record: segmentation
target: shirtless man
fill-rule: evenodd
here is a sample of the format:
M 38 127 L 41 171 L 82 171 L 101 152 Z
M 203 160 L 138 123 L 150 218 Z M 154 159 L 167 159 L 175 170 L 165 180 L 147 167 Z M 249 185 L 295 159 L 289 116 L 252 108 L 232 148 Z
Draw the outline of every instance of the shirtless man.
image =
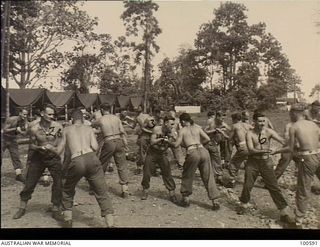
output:
M 146 119 L 150 117 L 150 115 L 143 112 L 143 110 L 141 106 L 139 106 L 137 110 L 138 114 L 136 118 L 136 123 L 131 127 L 134 128 L 138 125 L 138 127 L 136 133 L 138 136 L 136 144 L 137 144 L 139 148 L 138 153 L 137 168 L 135 172 L 136 175 L 141 174 L 143 165 L 144 165 L 146 154 L 147 149 L 150 143 L 150 138 L 152 131 L 149 131 L 144 128 L 145 122 Z
M 319 128 L 320 126 L 320 102 L 317 100 L 311 104 L 311 108 L 310 110 L 306 110 L 306 119 L 312 121 L 318 125 Z
M 242 111 L 241 116 L 241 121 L 244 123 L 250 124 L 251 125 L 250 119 L 250 115 L 248 111 L 244 110 L 246 111 Z
M 274 127 L 269 118 L 265 116 L 265 125 L 266 127 L 271 129 L 274 130 Z M 259 113 L 263 113 L 264 114 L 262 110 L 257 109 L 257 110 L 254 111 L 254 113 L 258 112 Z
M 61 189 L 62 183 L 61 177 L 62 167 L 60 153 L 57 153 L 55 149 L 61 141 L 62 133 L 62 125 L 57 122 L 53 121 L 55 112 L 53 105 L 45 105 L 41 113 L 41 120 L 30 129 L 30 134 L 31 144 L 30 148 L 34 150 L 30 159 L 30 164 L 28 169 L 24 188 L 23 189 L 20 194 L 20 206 L 18 211 L 13 217 L 14 219 L 18 219 L 25 215 L 27 203 L 31 198 L 33 192 L 42 174 L 47 167 L 53 179 L 51 201 L 53 204 L 52 213 L 52 217 L 56 219 L 60 215 L 59 209 L 61 198 Z
M 180 116 L 180 122 L 183 128 L 180 130 L 179 135 L 177 141 L 171 144 L 176 147 L 180 145 L 184 146 L 187 150 L 187 154 L 185 162 L 183 166 L 181 188 L 182 200 L 179 205 L 187 208 L 190 204 L 189 196 L 192 194 L 192 185 L 194 176 L 197 168 L 199 168 L 202 180 L 204 184 L 208 194 L 209 199 L 212 201 L 212 210 L 218 210 L 221 206 L 214 200 L 220 197 L 215 181 L 212 167 L 210 163 L 210 156 L 208 150 L 203 147 L 201 141 L 202 139 L 204 144 L 210 141 L 209 136 L 203 131 L 201 127 L 195 125 L 189 114 L 183 112 Z
M 295 150 L 296 141 L 299 147 L 297 154 L 298 173 L 298 177 L 296 197 L 296 228 L 302 228 L 302 220 L 307 210 L 308 205 L 308 201 L 310 197 L 311 184 L 315 174 L 320 180 L 320 129 L 314 122 L 306 120 L 304 114 L 304 106 L 300 104 L 296 104 L 291 107 L 290 114 L 295 121 L 289 131 L 289 147 L 291 152 L 294 154 Z
M 275 131 L 269 128 L 265 127 L 265 115 L 255 110 L 254 116 L 253 114 L 254 129 L 247 132 L 246 137 L 246 141 L 249 154 L 247 163 L 245 169 L 245 178 L 242 193 L 239 199 L 242 204 L 238 214 L 245 214 L 249 209 L 250 193 L 259 174 L 260 174 L 264 181 L 265 185 L 278 209 L 280 210 L 280 220 L 283 222 L 288 223 L 289 219 L 288 212 L 288 205 L 278 185 L 273 169 L 273 163 L 270 154 L 273 152 L 270 148 L 270 140 L 273 139 L 284 145 L 285 143 L 284 139 L 278 135 Z
M 228 169 L 230 177 L 230 181 L 229 182 L 226 186 L 228 188 L 234 188 L 236 180 L 235 180 L 241 165 L 244 161 L 248 159 L 248 151 L 246 143 L 246 133 L 251 129 L 253 129 L 253 126 L 245 122 L 241 122 L 242 118 L 241 114 L 239 113 L 235 113 L 231 115 L 231 116 L 233 124 L 231 132 L 229 137 L 230 139 L 234 144 L 237 150 L 236 152 L 232 157 Z
M 175 118 L 171 117 L 165 117 L 163 125 L 154 127 L 151 137 L 151 144 L 147 152 L 145 163 L 143 169 L 143 181 L 142 179 L 143 193 L 141 199 L 146 200 L 148 196 L 148 192 L 150 185 L 150 178 L 152 174 L 152 170 L 155 170 L 157 164 L 159 165 L 161 172 L 163 181 L 165 186 L 169 192 L 169 197 L 172 202 L 176 203 L 177 201 L 175 194 L 175 190 L 176 186 L 171 174 L 171 170 L 169 161 L 167 155 L 167 150 L 169 147 L 169 139 L 171 142 L 176 140 L 172 132 L 175 125 Z
M 71 158 L 71 162 L 64 168 L 65 172 L 64 176 L 65 180 L 62 190 L 62 203 L 61 201 L 63 216 L 64 227 L 72 227 L 72 210 L 74 199 L 76 185 L 82 177 L 86 177 L 86 178 L 90 185 L 90 187 L 93 191 L 101 210 L 101 215 L 104 219 L 107 227 L 113 227 L 113 212 L 112 202 L 107 193 L 107 186 L 105 181 L 104 174 L 101 164 L 95 152 L 98 150 L 98 144 L 93 130 L 91 127 L 84 124 L 84 117 L 82 112 L 78 108 L 72 113 L 73 125 L 66 127 L 63 132 L 62 140 L 59 146 L 56 148 L 58 153 L 67 146 L 70 151 Z
M 176 148 L 172 146 L 170 148 L 172 151 L 174 158 L 175 161 L 178 167 L 178 169 L 182 170 L 183 165 L 184 161 L 184 157 L 181 146 L 179 146 Z M 179 130 L 180 132 L 181 126 L 179 122 L 179 118 L 176 117 L 176 113 L 174 110 L 170 110 L 172 111 L 169 111 L 168 116 L 169 118 L 173 118 L 175 119 L 173 128 L 172 128 L 171 132 L 174 139 L 177 139 L 178 135 Z
M 3 139 L 1 145 L 1 157 L 3 157 L 3 154 L 7 148 L 10 153 L 11 158 L 13 167 L 14 167 L 16 176 L 16 180 L 24 183 L 25 179 L 22 174 L 23 165 L 22 164 L 19 155 L 19 150 L 17 140 L 17 135 L 22 134 L 20 135 L 24 135 L 28 132 L 26 132 L 28 124 L 27 119 L 28 112 L 26 108 L 21 108 L 18 116 L 12 116 L 6 119 L 3 130 L 1 130 L 3 133 Z
M 216 179 L 216 182 L 222 186 L 222 180 L 223 173 L 222 164 L 225 161 L 222 161 L 222 152 L 224 157 L 228 155 L 228 152 L 227 141 L 228 136 L 227 132 L 231 129 L 224 121 L 224 117 L 222 112 L 217 112 L 216 117 L 212 120 L 210 122 L 208 118 L 208 124 L 204 129 L 206 133 L 210 138 L 210 141 L 207 146 L 210 155 L 211 161 Z
M 108 164 L 113 156 L 117 167 L 118 173 L 120 180 L 119 182 L 122 188 L 122 197 L 127 198 L 129 194 L 128 189 L 128 171 L 125 153 L 125 149 L 128 149 L 126 134 L 120 119 L 114 115 L 110 113 L 111 109 L 111 105 L 106 103 L 101 105 L 101 108 L 103 116 L 91 124 L 94 126 L 100 127 L 104 137 L 104 143 L 102 147 L 100 156 L 100 160 L 102 164 Z M 106 168 L 107 167 L 103 167 L 105 173 Z

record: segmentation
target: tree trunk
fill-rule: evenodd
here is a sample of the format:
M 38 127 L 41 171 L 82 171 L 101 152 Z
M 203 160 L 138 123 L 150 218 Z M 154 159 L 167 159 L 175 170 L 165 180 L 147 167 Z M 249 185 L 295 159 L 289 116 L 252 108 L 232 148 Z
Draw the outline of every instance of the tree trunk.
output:
M 24 89 L 25 87 L 26 89 L 26 56 L 25 52 L 21 52 L 22 63 L 21 63 L 20 80 L 20 85 L 19 83 L 20 88 Z

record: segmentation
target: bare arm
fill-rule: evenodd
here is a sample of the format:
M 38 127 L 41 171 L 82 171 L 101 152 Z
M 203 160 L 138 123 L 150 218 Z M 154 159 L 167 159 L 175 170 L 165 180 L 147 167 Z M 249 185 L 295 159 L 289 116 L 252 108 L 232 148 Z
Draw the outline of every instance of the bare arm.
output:
M 210 137 L 200 128 L 199 127 L 200 135 L 200 136 L 204 139 L 203 144 L 205 144 L 209 142 L 210 141 Z
M 268 131 L 271 133 L 271 137 L 278 142 L 283 145 L 287 144 L 286 143 L 285 139 L 280 136 L 277 132 L 271 129 Z
M 52 151 L 59 155 L 64 151 L 66 144 L 66 134 L 64 129 L 62 132 L 62 135 L 57 146 L 52 149 Z
M 30 144 L 31 142 L 30 146 L 30 150 L 31 149 L 35 150 L 44 149 L 43 146 L 39 146 L 35 135 L 34 132 L 31 131 L 30 136 Z
M 290 152 L 294 153 L 292 152 L 294 152 L 294 148 L 296 140 L 295 134 L 295 130 L 292 126 L 289 130 L 289 148 Z
M 10 128 L 11 124 L 11 122 L 8 118 L 5 122 L 3 130 L 4 133 L 6 133 L 14 132 L 18 129 L 15 127 Z
M 154 145 L 159 143 L 165 140 L 163 139 L 165 138 L 157 138 L 158 135 L 161 134 L 160 130 L 157 128 L 155 128 L 152 133 L 150 143 L 151 141 L 151 145 Z
M 269 119 L 270 118 L 267 118 L 268 126 L 267 127 L 273 130 L 274 130 L 274 126 L 273 125 Z
M 171 144 L 175 147 L 179 147 L 181 145 L 183 138 L 183 129 L 181 129 L 178 134 L 178 136 L 176 142 L 174 142 Z
M 99 147 L 94 131 L 92 129 L 90 136 L 90 145 L 93 150 L 93 151 L 97 151 Z

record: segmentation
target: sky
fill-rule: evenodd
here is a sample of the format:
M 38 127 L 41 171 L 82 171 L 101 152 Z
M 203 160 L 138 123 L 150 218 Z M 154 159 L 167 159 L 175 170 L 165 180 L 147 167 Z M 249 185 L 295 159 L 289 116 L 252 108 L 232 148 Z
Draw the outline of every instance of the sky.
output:
M 272 34 L 282 45 L 283 51 L 289 59 L 290 63 L 302 80 L 301 88 L 305 92 L 305 96 L 309 102 L 308 97 L 312 88 L 315 84 L 320 82 L 320 32 L 320 28 L 315 26 L 315 22 L 320 20 L 320 1 L 236 1 L 242 3 L 248 8 L 247 15 L 249 24 L 255 24 L 261 22 L 266 23 L 266 30 Z M 200 1 L 154 1 L 159 5 L 159 9 L 156 15 L 162 32 L 157 39 L 157 43 L 160 47 L 160 51 L 155 57 L 153 61 L 155 65 L 161 62 L 164 57 L 172 58 L 178 55 L 179 47 L 184 44 L 188 44 L 193 46 L 194 40 L 201 24 L 213 19 L 213 10 L 219 7 L 220 1 L 198 0 Z M 113 38 L 125 34 L 125 29 L 120 16 L 124 9 L 122 2 L 95 1 L 87 1 L 83 8 L 92 16 L 97 16 L 99 19 L 99 24 L 96 31 L 100 33 L 110 33 Z
M 305 97 L 309 102 L 314 99 L 307 98 L 315 84 L 320 82 L 320 27 L 316 27 L 315 22 L 320 20 L 320 1 L 256 1 L 236 1 L 244 4 L 248 8 L 247 15 L 249 24 L 255 24 L 261 22 L 265 22 L 267 32 L 270 32 L 281 44 L 284 52 L 287 56 L 290 63 L 302 80 L 301 88 L 305 94 Z M 193 1 L 155 1 L 159 6 L 159 10 L 155 14 L 159 22 L 159 25 L 162 31 L 156 41 L 160 47 L 160 51 L 154 58 L 152 63 L 156 66 L 165 57 L 173 58 L 178 55 L 179 47 L 186 45 L 193 46 L 200 25 L 213 19 L 213 10 L 219 7 L 221 1 L 203 0 L 197 0 Z M 125 34 L 125 29 L 120 16 L 124 10 L 122 1 L 86 1 L 82 9 L 87 11 L 91 17 L 98 17 L 99 23 L 95 32 L 102 33 L 107 33 L 111 35 L 113 39 Z

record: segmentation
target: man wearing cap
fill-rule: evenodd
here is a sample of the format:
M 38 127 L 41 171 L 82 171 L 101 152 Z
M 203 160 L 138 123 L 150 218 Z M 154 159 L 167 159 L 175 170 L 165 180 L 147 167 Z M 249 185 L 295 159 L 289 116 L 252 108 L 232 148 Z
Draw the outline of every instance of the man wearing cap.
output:
M 156 170 L 156 165 L 159 165 L 161 172 L 163 181 L 165 186 L 169 192 L 170 199 L 173 203 L 177 201 L 175 194 L 175 190 L 176 186 L 171 174 L 171 170 L 169 161 L 167 155 L 167 150 L 169 147 L 169 140 L 175 141 L 172 131 L 175 125 L 175 119 L 169 116 L 164 118 L 164 122 L 162 126 L 155 126 L 153 129 L 150 142 L 150 146 L 148 149 L 143 170 L 143 178 L 142 182 L 143 190 L 142 200 L 146 200 L 148 196 L 148 192 L 150 185 L 150 179 L 152 174 L 152 170 Z
M 306 213 L 310 196 L 311 184 L 315 174 L 320 180 L 320 129 L 315 122 L 309 121 L 305 119 L 305 107 L 300 104 L 296 104 L 291 107 L 290 114 L 291 118 L 295 120 L 295 121 L 289 131 L 289 146 L 291 153 L 296 152 L 297 157 L 298 173 L 298 178 L 296 196 L 296 208 L 295 212 L 296 216 L 296 224 L 297 228 L 302 228 L 302 220 Z M 297 153 L 295 147 L 296 142 L 299 147 Z
M 187 153 L 185 161 L 183 166 L 181 188 L 182 200 L 179 205 L 187 208 L 190 204 L 189 196 L 192 194 L 192 185 L 194 176 L 197 168 L 199 168 L 202 180 L 204 184 L 208 194 L 209 199 L 212 201 L 212 210 L 217 210 L 221 207 L 215 200 L 220 197 L 215 181 L 212 167 L 210 161 L 210 156 L 208 150 L 203 147 L 201 140 L 203 140 L 203 144 L 208 143 L 210 140 L 209 136 L 203 131 L 201 127 L 195 125 L 189 114 L 183 112 L 180 116 L 180 121 L 182 128 L 179 133 L 177 141 L 170 144 L 176 147 L 180 145 L 186 147 Z
M 107 165 L 110 161 L 111 157 L 114 157 L 120 181 L 119 182 L 121 186 L 122 190 L 122 197 L 127 198 L 129 194 L 128 189 L 128 171 L 126 158 L 125 153 L 125 149 L 128 149 L 126 134 L 121 121 L 117 116 L 111 114 L 111 105 L 107 103 L 101 105 L 101 108 L 103 116 L 98 119 L 92 123 L 93 128 L 94 126 L 100 127 L 104 137 L 104 143 L 101 149 L 100 160 L 103 165 Z M 107 167 L 103 166 L 104 173 Z
M 264 181 L 265 185 L 278 209 L 280 210 L 280 220 L 283 222 L 288 223 L 289 219 L 288 210 L 288 205 L 278 185 L 273 169 L 273 163 L 270 154 L 273 152 L 270 149 L 270 140 L 273 139 L 284 145 L 285 143 L 284 139 L 279 136 L 275 131 L 269 128 L 265 127 L 265 115 L 256 110 L 253 116 L 254 125 L 254 129 L 250 130 L 246 133 L 246 141 L 249 154 L 248 155 L 248 160 L 245 169 L 245 179 L 242 192 L 240 198 L 241 206 L 238 212 L 240 214 L 244 214 L 250 210 L 250 203 L 249 205 L 251 191 L 258 176 L 260 174 Z
M 3 141 L 1 144 L 1 157 L 3 157 L 3 153 L 7 148 L 9 150 L 13 166 L 15 170 L 16 176 L 16 180 L 24 183 L 25 179 L 22 174 L 23 167 L 19 156 L 19 152 L 17 140 L 17 135 L 25 135 L 28 127 L 27 117 L 28 113 L 27 109 L 23 108 L 19 112 L 19 116 L 12 116 L 6 119 L 4 127 L 1 131 L 3 132 Z

